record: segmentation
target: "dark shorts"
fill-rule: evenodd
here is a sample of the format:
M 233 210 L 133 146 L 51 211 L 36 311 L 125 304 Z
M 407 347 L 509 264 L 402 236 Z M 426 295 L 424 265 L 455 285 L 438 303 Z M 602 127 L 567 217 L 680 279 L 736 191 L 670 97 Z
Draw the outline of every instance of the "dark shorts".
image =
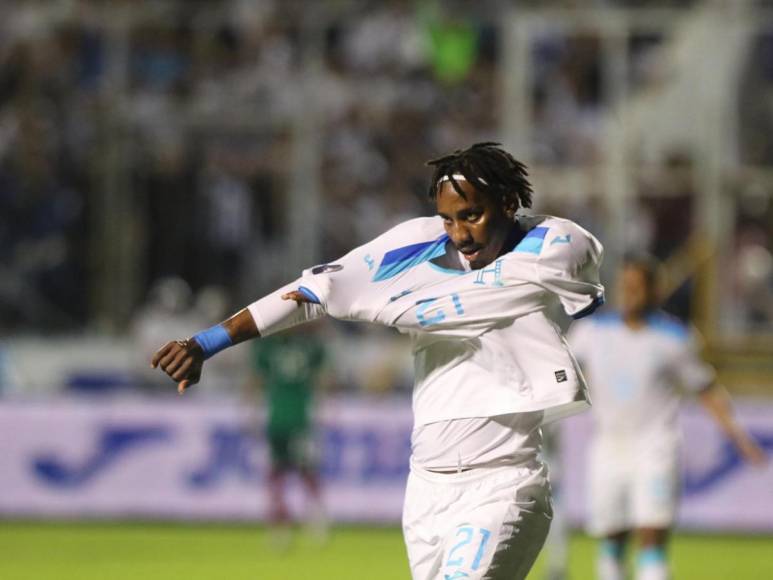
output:
M 314 464 L 313 444 L 310 430 L 306 428 L 294 430 L 268 430 L 267 435 L 272 465 L 281 468 L 296 468 L 300 469 L 311 468 Z

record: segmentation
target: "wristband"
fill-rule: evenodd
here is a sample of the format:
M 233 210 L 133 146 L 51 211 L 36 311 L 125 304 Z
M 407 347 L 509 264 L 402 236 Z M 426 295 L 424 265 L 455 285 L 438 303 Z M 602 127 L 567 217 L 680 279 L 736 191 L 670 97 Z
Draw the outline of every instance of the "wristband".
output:
M 199 345 L 204 353 L 205 361 L 219 352 L 233 345 L 233 341 L 225 328 L 219 324 L 197 334 L 192 337 Z

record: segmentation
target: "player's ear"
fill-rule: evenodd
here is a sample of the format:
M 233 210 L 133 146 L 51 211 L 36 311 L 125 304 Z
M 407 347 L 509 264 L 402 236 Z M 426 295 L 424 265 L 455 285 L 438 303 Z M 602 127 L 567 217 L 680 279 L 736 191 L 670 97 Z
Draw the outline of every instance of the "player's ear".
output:
M 506 217 L 510 220 L 514 220 L 518 207 L 517 203 L 515 203 L 511 200 L 506 199 L 508 198 L 503 198 L 502 202 L 503 206 L 503 210 Z

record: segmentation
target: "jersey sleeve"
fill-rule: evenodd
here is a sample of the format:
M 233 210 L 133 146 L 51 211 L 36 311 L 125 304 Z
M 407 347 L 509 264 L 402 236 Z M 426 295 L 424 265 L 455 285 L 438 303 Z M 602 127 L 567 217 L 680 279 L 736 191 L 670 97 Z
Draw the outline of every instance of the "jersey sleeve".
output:
M 426 218 L 418 218 L 400 224 L 367 243 L 354 249 L 339 259 L 304 270 L 301 278 L 249 306 L 250 311 L 262 335 L 273 333 L 327 314 L 337 319 L 375 322 L 378 314 L 383 306 L 384 293 L 388 291 L 399 277 L 393 277 L 395 268 L 404 266 L 407 261 L 424 259 L 438 243 L 435 238 L 443 229 L 439 221 Z M 282 300 L 280 295 L 292 291 L 301 291 L 311 302 L 298 307 L 295 302 Z M 381 282 L 381 290 L 374 288 L 374 282 Z M 397 253 L 400 260 L 390 262 Z
M 672 371 L 683 389 L 688 392 L 697 393 L 709 387 L 715 380 L 716 374 L 712 366 L 703 361 L 699 353 L 701 340 L 697 333 L 685 329 L 684 333 L 674 339 L 672 354 Z
M 549 228 L 536 263 L 537 280 L 544 288 L 557 296 L 566 314 L 576 319 L 587 316 L 604 303 L 604 286 L 600 283 L 599 270 L 603 255 L 603 246 L 592 234 L 570 222 Z
M 326 313 L 319 304 L 309 303 L 298 305 L 294 300 L 285 300 L 280 297 L 287 292 L 297 290 L 301 282 L 301 278 L 254 302 L 247 307 L 258 329 L 260 336 L 265 337 L 301 324 L 323 317 Z
M 321 305 L 325 312 L 336 319 L 376 322 L 391 289 L 405 283 L 406 277 L 410 278 L 411 266 L 423 262 L 441 247 L 442 224 L 437 220 L 418 218 L 400 224 L 369 242 L 356 248 L 338 260 L 305 270 L 301 279 L 299 289 L 315 302 Z
M 267 336 L 306 322 L 317 319 L 327 314 L 340 319 L 351 319 L 350 312 L 353 306 L 362 295 L 362 288 L 368 279 L 362 276 L 361 268 L 357 268 L 360 247 L 333 263 L 320 265 L 305 270 L 300 278 L 248 306 L 261 336 Z M 282 299 L 282 295 L 294 291 L 301 291 L 310 302 L 299 305 L 294 301 Z

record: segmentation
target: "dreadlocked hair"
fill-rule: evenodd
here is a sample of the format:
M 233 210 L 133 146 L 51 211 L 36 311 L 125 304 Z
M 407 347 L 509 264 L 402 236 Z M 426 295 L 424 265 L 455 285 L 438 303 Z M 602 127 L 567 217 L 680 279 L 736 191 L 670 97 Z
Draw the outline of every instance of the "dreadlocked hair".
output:
M 435 168 L 429 190 L 429 198 L 435 200 L 442 179 L 447 177 L 458 194 L 466 199 L 466 195 L 452 175 L 460 174 L 479 191 L 501 201 L 506 212 L 514 214 L 519 207 L 531 208 L 533 190 L 528 178 L 527 167 L 501 148 L 501 144 L 494 142 L 480 142 L 462 150 L 457 150 L 450 154 L 429 161 L 425 164 Z

